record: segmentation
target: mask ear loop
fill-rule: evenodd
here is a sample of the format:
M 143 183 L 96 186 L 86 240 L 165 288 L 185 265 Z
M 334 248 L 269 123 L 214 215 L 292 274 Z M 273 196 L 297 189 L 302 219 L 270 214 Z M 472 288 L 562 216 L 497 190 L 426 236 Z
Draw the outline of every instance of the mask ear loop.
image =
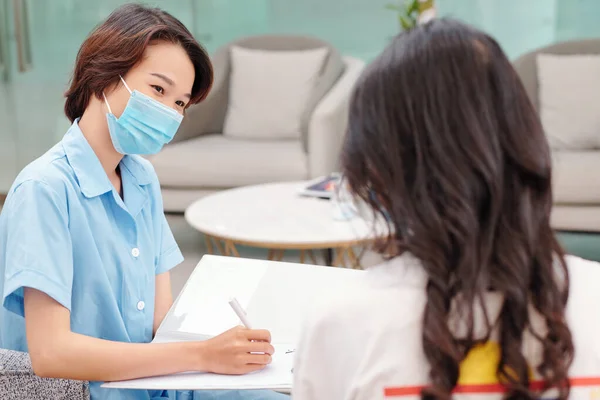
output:
M 103 93 L 103 97 L 106 105 L 110 114 L 112 114 L 112 111 L 107 99 L 104 92 Z M 121 75 L 119 75 L 120 78 L 125 87 L 129 92 L 131 94 L 133 93 Z
M 131 90 L 125 81 L 120 74 L 119 76 L 122 82 L 126 88 L 129 92 L 131 95 L 132 93 L 132 91 Z
M 104 92 L 102 93 L 106 105 L 110 114 L 113 114 L 110 106 Z

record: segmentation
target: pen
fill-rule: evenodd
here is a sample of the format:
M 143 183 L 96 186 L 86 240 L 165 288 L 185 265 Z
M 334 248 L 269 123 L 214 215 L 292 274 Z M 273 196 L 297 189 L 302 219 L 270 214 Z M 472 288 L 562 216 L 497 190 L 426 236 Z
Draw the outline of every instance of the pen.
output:
M 245 327 L 249 329 L 252 329 L 246 313 L 235 297 L 234 297 L 230 299 L 229 304 L 232 308 L 233 310 L 242 322 Z

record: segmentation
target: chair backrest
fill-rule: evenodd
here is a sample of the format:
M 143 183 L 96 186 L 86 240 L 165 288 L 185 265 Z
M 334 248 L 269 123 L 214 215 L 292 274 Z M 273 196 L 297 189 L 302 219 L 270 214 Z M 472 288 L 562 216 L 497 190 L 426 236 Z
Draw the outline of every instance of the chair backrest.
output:
M 323 40 L 314 37 L 293 35 L 260 35 L 241 38 L 218 49 L 212 58 L 215 72 L 215 86 L 219 86 L 223 97 L 218 100 L 222 104 L 227 104 L 229 88 L 230 62 L 230 50 L 232 46 L 237 46 L 250 49 L 273 51 L 297 51 L 324 48 L 329 50 L 327 58 L 322 68 L 320 78 L 315 87 L 302 122 L 302 130 L 303 134 L 302 141 L 305 149 L 307 149 L 307 133 L 310 116 L 321 99 L 332 87 L 344 71 L 344 64 L 342 56 L 339 51 Z M 222 117 L 223 122 L 225 117 L 224 113 Z
M 513 64 L 523 83 L 527 92 L 535 106 L 539 111 L 539 90 L 537 70 L 537 58 L 538 54 L 572 55 L 579 54 L 600 54 L 600 39 L 584 39 L 580 40 L 568 41 L 557 43 L 531 51 L 521 56 L 514 61 Z

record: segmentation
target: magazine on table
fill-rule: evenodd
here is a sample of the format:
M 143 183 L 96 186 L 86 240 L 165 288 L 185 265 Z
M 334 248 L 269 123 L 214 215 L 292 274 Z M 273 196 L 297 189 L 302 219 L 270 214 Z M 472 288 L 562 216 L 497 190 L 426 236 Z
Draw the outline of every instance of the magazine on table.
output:
M 300 193 L 302 196 L 315 197 L 326 199 L 331 199 L 334 191 L 341 180 L 341 174 L 337 173 L 334 173 L 329 175 L 321 177 L 311 181 L 301 189 Z

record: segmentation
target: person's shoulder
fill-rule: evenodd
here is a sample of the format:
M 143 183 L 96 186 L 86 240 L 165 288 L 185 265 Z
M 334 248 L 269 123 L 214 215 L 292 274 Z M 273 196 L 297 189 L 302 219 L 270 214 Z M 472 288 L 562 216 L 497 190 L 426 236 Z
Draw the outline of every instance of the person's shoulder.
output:
M 600 334 L 600 323 L 594 314 L 600 305 L 600 291 L 597 284 L 600 280 L 600 263 L 568 254 L 565 258 L 569 275 L 569 293 L 566 310 L 566 320 L 572 336 L 575 349 L 575 358 L 570 369 L 571 376 L 592 375 L 598 375 L 599 371 L 598 364 L 600 357 L 600 349 L 597 338 Z
M 592 292 L 600 298 L 600 291 L 597 291 L 597 285 L 600 280 L 600 263 L 595 261 L 589 260 L 573 255 L 567 255 L 565 258 L 569 275 L 570 297 L 578 295 L 588 296 L 592 294 L 587 292 Z
M 590 310 L 600 307 L 600 290 L 598 290 L 598 282 L 600 282 L 600 263 L 570 255 L 565 257 L 568 272 L 569 286 L 569 293 L 566 311 L 569 323 L 572 329 L 576 331 L 592 331 L 596 334 L 600 333 L 600 325 L 590 322 Z
M 75 179 L 73 171 L 68 162 L 63 148 L 59 143 L 44 154 L 30 163 L 19 173 L 12 186 L 9 195 L 22 191 L 26 187 L 30 187 L 42 190 L 48 190 L 54 192 L 59 196 L 64 195 L 70 186 L 72 187 Z
M 47 215 L 51 214 L 68 219 L 70 199 L 72 199 L 77 182 L 73 172 L 60 149 L 55 147 L 39 158 L 27 165 L 18 175 L 9 191 L 2 210 L 3 217 L 14 218 L 18 220 L 29 218 L 33 215 Z
M 573 272 L 577 273 L 583 270 L 589 273 L 589 268 L 593 268 L 595 270 L 599 270 L 598 266 L 600 266 L 599 262 L 583 258 L 578 256 L 572 255 L 566 255 L 565 258 L 569 272 L 573 271 Z
M 369 268 L 344 285 L 339 285 L 313 303 L 308 319 L 308 323 L 317 329 L 329 330 L 338 327 L 345 327 L 352 326 L 358 323 L 383 323 L 392 316 L 401 320 L 406 320 L 411 318 L 409 314 L 416 314 L 415 310 L 423 306 L 425 299 L 425 288 L 427 277 L 421 266 L 411 255 L 406 254 Z M 406 318 L 402 318 L 403 309 L 407 312 Z M 402 309 L 397 308 L 398 303 L 403 305 Z

